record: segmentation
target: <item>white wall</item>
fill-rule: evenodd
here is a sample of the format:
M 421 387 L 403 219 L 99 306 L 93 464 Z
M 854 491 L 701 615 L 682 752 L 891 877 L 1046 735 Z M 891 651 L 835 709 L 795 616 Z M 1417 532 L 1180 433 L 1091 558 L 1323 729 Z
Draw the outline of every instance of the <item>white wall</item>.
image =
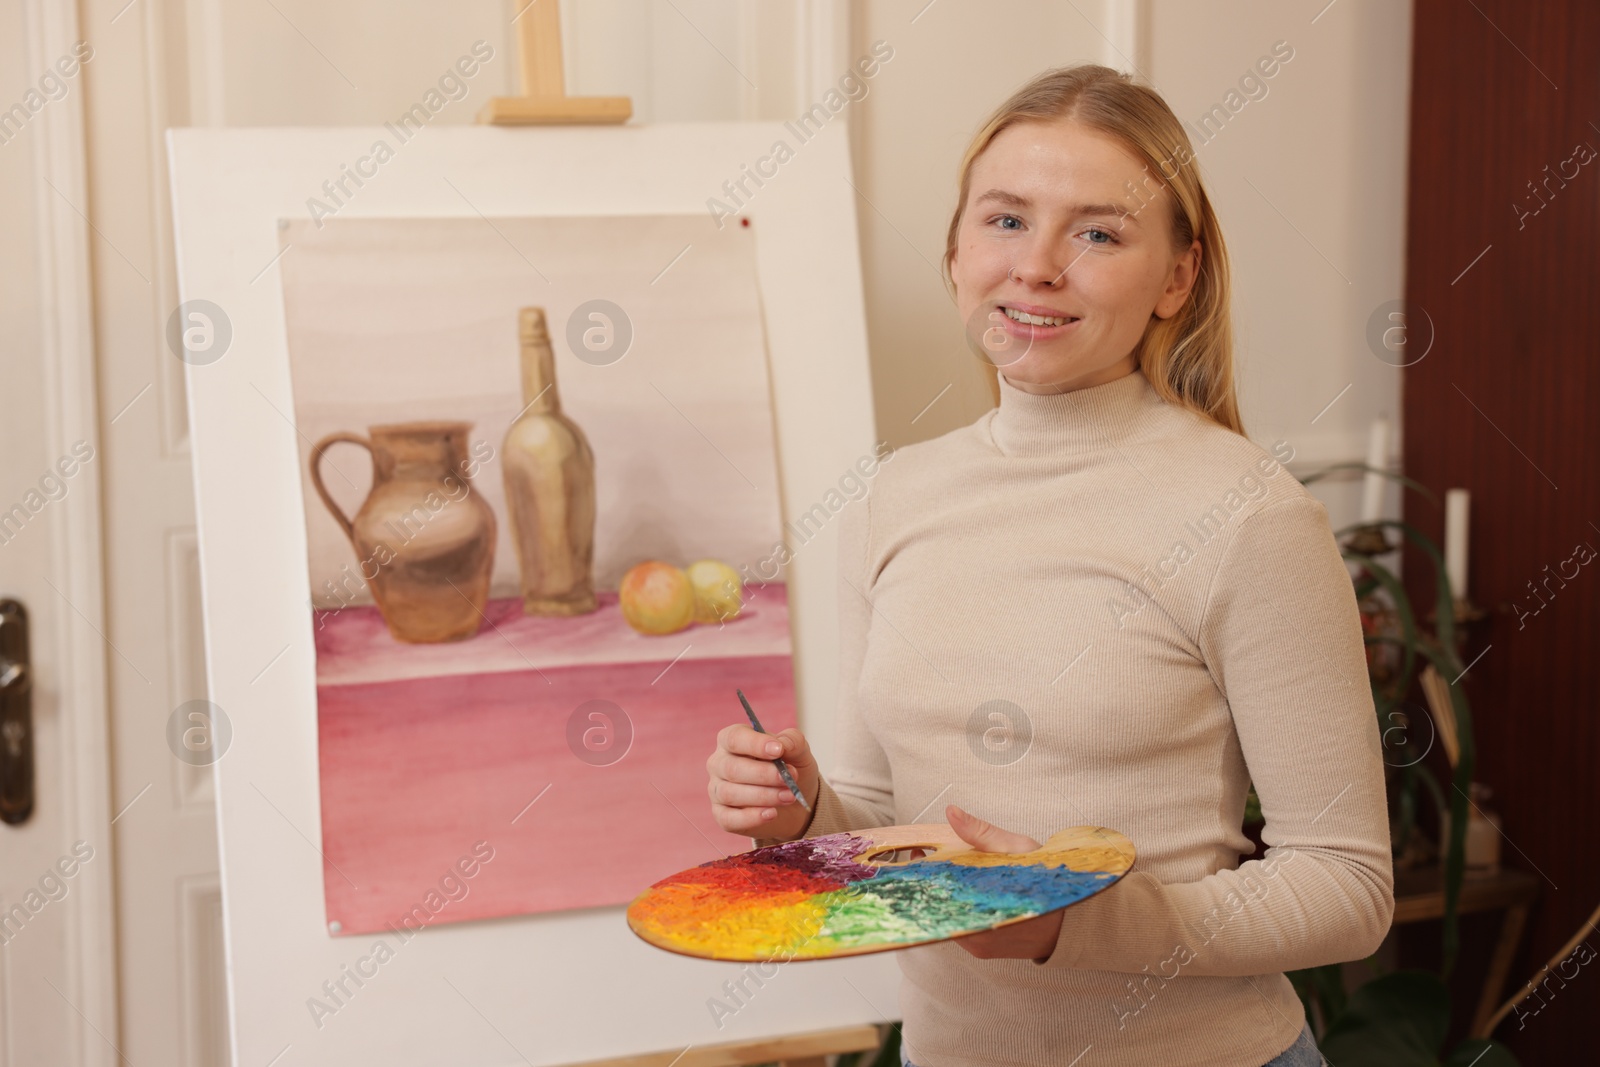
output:
M 1370 353 L 1364 336 L 1374 306 L 1402 295 L 1411 3 L 1368 0 L 1284 4 L 1267 0 L 1104 0 L 1094 3 L 1018 0 L 980 5 L 938 0 L 866 0 L 857 9 L 854 47 L 881 36 L 897 49 L 860 111 L 856 137 L 863 262 L 880 433 L 896 445 L 922 440 L 972 421 L 992 404 L 987 381 L 969 351 L 937 268 L 955 199 L 960 157 L 976 125 L 1016 87 L 1046 67 L 1089 61 L 1136 69 L 1164 95 L 1180 119 L 1196 122 L 1279 39 L 1288 42 L 1295 54 L 1267 84 L 1267 96 L 1246 104 L 1197 155 L 1232 255 L 1241 403 L 1246 430 L 1257 442 L 1289 441 L 1296 449 L 1295 473 L 1328 463 L 1363 458 L 1369 421 L 1380 412 L 1399 422 L 1399 372 Z M 1316 483 L 1336 528 L 1356 518 L 1358 482 Z
M 1049 67 L 1104 60 L 1107 44 L 1090 21 L 1060 0 L 1023 0 L 978 4 L 936 0 L 869 0 L 856 8 L 855 46 L 882 38 L 896 50 L 861 109 L 855 135 L 858 205 L 879 433 L 895 446 L 928 438 L 973 421 L 993 404 L 984 370 L 966 346 L 963 328 L 938 268 L 957 191 L 957 167 L 973 132 L 997 105 L 1033 75 Z M 1103 24 L 1103 3 L 1077 5 Z
M 1295 53 L 1269 82 L 1265 98 L 1248 103 L 1198 155 L 1232 252 L 1242 406 L 1246 429 L 1258 441 L 1288 440 L 1297 450 L 1296 467 L 1363 458 L 1369 421 L 1382 412 L 1398 427 L 1401 371 L 1377 359 L 1365 341 L 1367 319 L 1377 305 L 1402 296 L 1410 69 L 1411 3 L 1385 0 L 1346 0 L 1324 9 L 1325 0 L 1283 5 L 1259 0 L 1154 0 L 1149 71 L 1179 116 L 1193 122 L 1224 95 L 1254 61 L 1282 39 Z M 1349 482 L 1342 491 L 1326 491 L 1335 524 L 1356 519 L 1357 487 Z M 1318 419 L 1318 413 L 1349 384 L 1353 387 Z M 1389 513 L 1395 515 L 1399 496 L 1390 494 Z

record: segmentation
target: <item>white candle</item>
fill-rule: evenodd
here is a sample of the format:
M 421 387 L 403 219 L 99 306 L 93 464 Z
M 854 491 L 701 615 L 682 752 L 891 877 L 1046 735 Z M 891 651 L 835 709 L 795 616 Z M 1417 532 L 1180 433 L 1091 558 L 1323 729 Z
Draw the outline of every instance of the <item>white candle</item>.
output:
M 1447 574 L 1455 598 L 1465 598 L 1467 594 L 1468 523 L 1470 495 L 1466 488 L 1452 488 L 1446 494 L 1445 557 Z
M 1364 474 L 1361 520 L 1364 524 L 1375 522 L 1381 517 L 1386 478 L 1372 470 Z M 1388 470 L 1388 420 L 1381 415 L 1371 424 L 1366 462 L 1367 467 Z

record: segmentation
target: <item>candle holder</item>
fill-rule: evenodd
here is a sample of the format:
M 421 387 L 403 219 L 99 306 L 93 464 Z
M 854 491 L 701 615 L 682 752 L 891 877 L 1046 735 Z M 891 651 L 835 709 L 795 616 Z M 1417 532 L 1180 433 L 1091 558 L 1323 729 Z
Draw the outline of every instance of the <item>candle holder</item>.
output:
M 1347 538 L 1344 545 L 1344 550 L 1368 556 L 1380 556 L 1392 551 L 1400 546 L 1400 542 L 1390 536 L 1389 528 L 1375 524 L 1357 526 Z
M 1455 596 L 1452 603 L 1453 608 L 1452 617 L 1457 626 L 1459 634 L 1468 626 L 1488 617 L 1490 613 L 1470 601 L 1469 597 Z M 1436 607 L 1429 610 L 1427 617 L 1430 622 L 1438 623 L 1438 612 Z
M 1452 602 L 1452 620 L 1458 624 L 1472 623 L 1488 617 L 1488 611 L 1471 602 L 1468 597 L 1456 596 Z M 1428 611 L 1427 618 L 1434 623 L 1438 621 L 1438 612 L 1436 606 Z
M 1454 644 L 1458 655 L 1465 656 L 1471 631 L 1475 628 L 1475 624 L 1488 617 L 1490 613 L 1474 604 L 1466 597 L 1453 597 Z M 1427 618 L 1437 629 L 1438 611 L 1436 607 L 1428 612 Z

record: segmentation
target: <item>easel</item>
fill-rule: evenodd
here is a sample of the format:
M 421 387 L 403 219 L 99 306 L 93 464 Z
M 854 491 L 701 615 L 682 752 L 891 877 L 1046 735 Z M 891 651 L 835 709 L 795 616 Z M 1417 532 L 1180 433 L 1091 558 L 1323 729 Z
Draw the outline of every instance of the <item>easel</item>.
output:
M 565 90 L 559 8 L 559 0 L 513 0 L 524 5 L 513 21 L 517 27 L 521 97 L 492 97 L 477 114 L 477 123 L 503 125 L 618 124 L 625 122 L 632 114 L 630 97 L 567 97 Z
M 477 114 L 477 123 L 498 125 L 621 124 L 632 116 L 630 97 L 567 97 L 565 90 L 558 0 L 529 0 L 514 21 L 518 25 L 520 97 L 492 97 Z M 881 1040 L 878 1028 L 870 1023 L 768 1039 L 744 1041 L 590 1062 L 580 1067 L 740 1067 L 777 1061 L 783 1067 L 826 1067 L 827 1055 L 879 1049 Z

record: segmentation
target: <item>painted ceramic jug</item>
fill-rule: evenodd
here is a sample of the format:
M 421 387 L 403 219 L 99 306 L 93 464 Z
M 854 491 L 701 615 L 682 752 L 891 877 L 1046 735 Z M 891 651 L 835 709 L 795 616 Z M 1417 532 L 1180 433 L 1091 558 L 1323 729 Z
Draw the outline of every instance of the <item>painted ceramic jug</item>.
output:
M 370 426 L 367 437 L 345 431 L 329 434 L 313 445 L 309 472 L 319 496 L 346 533 L 358 557 L 360 571 L 393 638 L 416 643 L 460 640 L 474 636 L 484 619 L 496 538 L 496 521 L 489 504 L 471 487 L 468 454 L 470 422 L 427 421 Z M 326 449 L 343 441 L 367 448 L 372 458 L 372 488 L 352 519 L 346 515 L 328 493 L 320 468 Z

